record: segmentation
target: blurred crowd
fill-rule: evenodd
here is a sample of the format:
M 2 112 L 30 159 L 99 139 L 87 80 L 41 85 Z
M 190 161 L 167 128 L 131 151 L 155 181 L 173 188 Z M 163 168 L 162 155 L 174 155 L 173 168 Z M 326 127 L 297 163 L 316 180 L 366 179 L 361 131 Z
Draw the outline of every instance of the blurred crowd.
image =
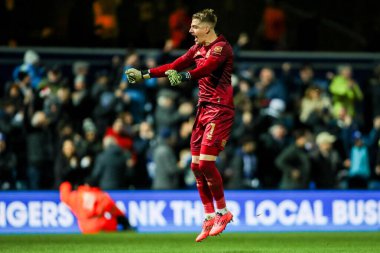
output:
M 0 85 L 0 186 L 2 190 L 17 189 L 57 189 L 61 182 L 68 181 L 75 185 L 79 185 L 89 178 L 103 189 L 195 189 L 195 181 L 190 168 L 191 156 L 189 144 L 197 101 L 197 85 L 195 81 L 186 83 L 179 87 L 171 87 L 166 78 L 150 79 L 138 84 L 130 85 L 123 74 L 127 68 L 150 68 L 168 61 L 168 53 L 157 56 L 141 55 L 131 50 L 123 57 L 113 56 L 107 69 L 93 71 L 89 63 L 84 61 L 75 61 L 68 72 L 58 64 L 46 66 L 36 51 L 27 50 L 7 82 Z M 236 118 L 229 142 L 217 161 L 217 165 L 223 177 L 226 189 L 380 189 L 380 66 L 375 67 L 372 76 L 368 76 L 366 82 L 358 83 L 355 78 L 355 71 L 351 65 L 337 65 L 335 69 L 317 76 L 311 63 L 296 68 L 289 62 L 282 64 L 282 68 L 275 71 L 272 67 L 253 68 L 254 64 L 238 64 L 238 57 L 233 76 L 234 99 L 236 110 Z M 240 48 L 246 41 L 243 36 L 234 46 L 237 57 Z

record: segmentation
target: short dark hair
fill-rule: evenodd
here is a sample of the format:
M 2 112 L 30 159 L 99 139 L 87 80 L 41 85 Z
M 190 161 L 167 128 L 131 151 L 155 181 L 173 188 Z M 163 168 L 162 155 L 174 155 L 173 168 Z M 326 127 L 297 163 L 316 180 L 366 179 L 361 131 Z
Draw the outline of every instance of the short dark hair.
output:
M 217 17 L 214 10 L 212 9 L 205 9 L 203 10 L 198 12 L 194 14 L 193 14 L 192 18 L 200 20 L 200 22 L 206 22 L 210 24 L 214 27 L 216 26 L 217 21 Z

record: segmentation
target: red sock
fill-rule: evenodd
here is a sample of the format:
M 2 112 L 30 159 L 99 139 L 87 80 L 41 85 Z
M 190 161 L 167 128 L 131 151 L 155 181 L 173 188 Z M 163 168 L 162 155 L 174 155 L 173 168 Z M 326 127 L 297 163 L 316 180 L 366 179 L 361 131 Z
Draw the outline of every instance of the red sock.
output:
M 215 211 L 213 201 L 213 196 L 209 188 L 205 177 L 202 172 L 199 168 L 199 164 L 191 163 L 191 168 L 193 172 L 196 179 L 197 188 L 202 202 L 204 206 L 205 213 L 214 213 Z
M 208 161 L 200 160 L 199 165 L 200 170 L 202 171 L 207 181 L 208 186 L 211 191 L 212 195 L 216 202 L 217 209 L 222 209 L 226 207 L 225 199 L 224 198 L 224 192 L 222 179 L 220 174 L 218 170 L 215 165 L 215 161 Z

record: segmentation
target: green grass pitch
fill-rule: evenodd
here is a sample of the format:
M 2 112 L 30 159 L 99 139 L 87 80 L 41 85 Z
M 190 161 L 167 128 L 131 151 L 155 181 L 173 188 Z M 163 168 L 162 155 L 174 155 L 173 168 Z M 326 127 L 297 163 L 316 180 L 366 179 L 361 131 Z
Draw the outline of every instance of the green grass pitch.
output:
M 320 253 L 338 252 L 347 253 L 380 253 L 380 232 L 350 232 L 338 233 L 332 232 L 324 233 L 320 232 L 288 233 L 224 233 L 220 236 L 207 238 L 206 240 L 200 243 L 193 242 L 196 234 L 188 233 L 173 234 L 173 233 L 154 234 L 142 233 L 114 233 L 90 235 L 70 234 L 63 235 L 59 234 L 19 235 L 0 235 L 0 253 L 18 253 L 22 252 L 33 253 L 96 253 L 100 252 L 109 253 L 138 253 L 142 252 L 173 253 L 190 253 L 194 252 L 217 253 L 296 253 Z

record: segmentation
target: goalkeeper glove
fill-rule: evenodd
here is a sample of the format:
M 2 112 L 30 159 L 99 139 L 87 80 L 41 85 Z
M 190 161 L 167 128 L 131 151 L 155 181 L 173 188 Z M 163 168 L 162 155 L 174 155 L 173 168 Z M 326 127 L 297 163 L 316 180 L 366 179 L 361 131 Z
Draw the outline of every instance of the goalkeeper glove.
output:
M 189 72 L 178 72 L 175 70 L 168 70 L 164 73 L 167 75 L 171 85 L 174 86 L 178 85 L 183 82 L 191 79 L 191 76 Z
M 149 71 L 148 70 L 144 70 L 140 71 L 140 70 L 133 68 L 131 68 L 126 71 L 125 72 L 126 75 L 129 83 L 135 83 L 139 82 L 144 79 L 149 79 L 150 77 Z

